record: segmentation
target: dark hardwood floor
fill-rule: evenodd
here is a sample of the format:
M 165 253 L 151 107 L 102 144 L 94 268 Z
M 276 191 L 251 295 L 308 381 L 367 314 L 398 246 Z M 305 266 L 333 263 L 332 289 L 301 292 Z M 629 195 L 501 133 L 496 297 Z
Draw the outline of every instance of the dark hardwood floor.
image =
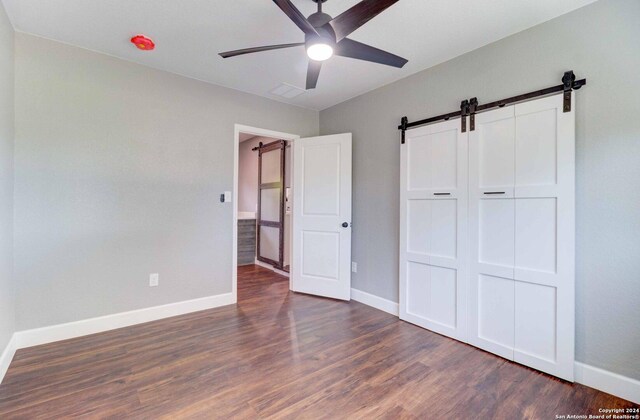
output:
M 18 351 L 0 390 L 0 419 L 71 418 L 280 418 L 339 419 L 343 418 L 498 419 L 555 419 L 555 414 L 598 414 L 598 408 L 635 407 L 632 403 L 578 384 L 570 384 L 404 322 L 390 315 L 356 302 L 347 303 L 288 292 L 288 280 L 256 265 L 239 268 L 239 304 Z

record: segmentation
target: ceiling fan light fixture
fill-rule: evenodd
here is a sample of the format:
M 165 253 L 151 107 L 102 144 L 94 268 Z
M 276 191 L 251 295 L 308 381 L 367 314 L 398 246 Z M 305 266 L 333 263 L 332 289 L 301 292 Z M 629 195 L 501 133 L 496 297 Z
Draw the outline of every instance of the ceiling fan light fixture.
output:
M 309 45 L 307 49 L 307 54 L 310 59 L 316 61 L 323 61 L 327 60 L 333 56 L 334 51 L 332 46 L 326 43 L 314 43 L 316 44 Z
M 322 4 L 328 0 L 313 0 L 317 5 L 317 11 L 307 17 L 289 0 L 272 0 L 281 10 L 304 34 L 304 43 L 294 43 L 262 46 L 224 52 L 219 54 L 222 58 L 228 58 L 253 53 L 296 47 L 304 45 L 309 59 L 307 67 L 306 89 L 311 90 L 316 88 L 323 62 L 329 59 L 334 55 L 401 68 L 406 64 L 408 60 L 377 48 L 352 40 L 348 36 L 376 16 L 400 0 L 353 0 L 356 4 L 335 18 L 322 11 Z

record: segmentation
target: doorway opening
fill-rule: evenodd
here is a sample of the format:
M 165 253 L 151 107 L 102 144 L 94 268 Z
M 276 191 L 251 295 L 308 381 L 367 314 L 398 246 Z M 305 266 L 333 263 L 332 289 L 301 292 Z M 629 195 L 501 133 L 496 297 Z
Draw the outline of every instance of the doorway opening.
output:
M 291 264 L 292 192 L 292 142 L 300 136 L 251 127 L 236 125 L 235 136 L 234 209 L 234 225 L 233 292 L 237 297 L 237 277 L 238 269 L 246 269 L 251 266 L 258 266 L 272 270 L 289 278 Z
M 351 230 L 352 168 L 352 134 L 346 133 L 304 138 L 295 135 L 244 126 L 236 124 L 235 130 L 233 216 L 232 294 L 238 302 L 238 233 L 239 215 L 245 219 L 255 217 L 247 224 L 255 226 L 256 247 L 255 278 L 263 276 L 258 272 L 266 269 L 258 265 L 265 264 L 270 270 L 277 271 L 285 276 L 275 275 L 285 282 L 288 276 L 289 290 L 302 293 L 343 300 L 350 300 L 351 288 Z M 255 185 L 256 197 L 260 191 L 260 206 L 257 200 L 241 214 L 239 206 L 240 148 L 242 144 L 257 136 L 264 137 L 261 147 L 258 139 L 255 145 L 246 145 L 255 160 L 257 152 L 275 154 L 262 160 L 262 165 L 280 169 L 279 176 L 267 174 L 265 167 L 257 169 L 262 176 Z M 282 231 L 284 249 L 276 254 L 274 249 L 263 249 L 264 244 L 282 243 L 278 240 Z M 286 182 L 289 186 L 289 230 L 286 226 L 287 201 L 276 197 L 286 196 Z M 279 207 L 266 208 L 269 202 L 281 203 Z M 267 237 L 267 241 L 258 245 L 258 236 Z M 291 275 L 284 271 L 285 265 L 289 265 Z M 290 240 L 288 247 L 284 241 L 288 236 Z M 276 214 L 283 215 L 275 221 Z M 287 171 L 291 177 L 286 181 Z M 287 150 L 287 143 L 293 146 Z M 289 165 L 285 162 L 289 155 Z M 270 233 L 264 228 L 272 228 Z M 280 164 L 284 158 L 284 167 Z
M 238 209 L 238 266 L 256 264 L 287 273 L 290 266 L 291 198 L 291 157 L 290 146 L 287 140 L 241 133 L 239 146 Z

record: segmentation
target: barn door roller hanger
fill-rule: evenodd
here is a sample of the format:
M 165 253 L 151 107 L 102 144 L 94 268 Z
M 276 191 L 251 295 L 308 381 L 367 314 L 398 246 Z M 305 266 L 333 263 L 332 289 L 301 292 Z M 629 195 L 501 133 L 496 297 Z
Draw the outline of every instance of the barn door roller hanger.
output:
M 543 89 L 480 105 L 477 98 L 466 99 L 461 102 L 460 110 L 428 118 L 413 122 L 409 122 L 407 117 L 402 117 L 401 122 L 398 128 L 402 133 L 402 138 L 401 143 L 405 144 L 405 133 L 409 129 L 443 120 L 448 120 L 452 118 L 461 117 L 461 128 L 462 132 L 467 132 L 467 122 L 465 117 L 469 116 L 469 131 L 475 131 L 475 115 L 480 112 L 486 111 L 493 108 L 502 107 L 510 104 L 527 101 L 535 98 L 559 93 L 563 93 L 563 112 L 570 112 L 572 108 L 571 97 L 571 91 L 579 89 L 586 84 L 586 79 L 577 80 L 573 71 L 566 71 L 562 78 L 562 84 Z

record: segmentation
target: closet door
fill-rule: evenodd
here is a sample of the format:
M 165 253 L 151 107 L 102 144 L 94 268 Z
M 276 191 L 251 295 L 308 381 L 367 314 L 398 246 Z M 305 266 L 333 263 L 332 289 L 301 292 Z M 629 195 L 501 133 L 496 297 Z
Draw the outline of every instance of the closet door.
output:
M 471 244 L 470 283 L 470 343 L 505 357 L 568 380 L 573 380 L 574 336 L 574 224 L 575 123 L 573 112 L 562 113 L 562 95 L 556 95 L 476 115 L 476 130 L 470 133 L 470 238 Z
M 575 236 L 575 112 L 564 113 L 562 94 L 515 105 L 516 137 L 515 158 L 516 162 L 515 181 L 515 329 L 514 360 L 568 380 L 573 381 L 574 364 Z
M 476 115 L 475 131 L 470 132 L 469 138 L 470 246 L 470 302 L 469 343 L 509 359 L 513 360 L 515 301 L 514 303 L 515 217 L 514 187 L 515 181 L 515 132 L 514 107 L 510 106 Z
M 468 162 L 467 133 L 461 133 L 460 120 L 453 120 L 411 130 L 406 133 L 406 143 L 401 150 L 400 301 L 400 318 L 436 332 L 465 341 L 466 337 L 466 317 L 467 255 L 467 196 Z

